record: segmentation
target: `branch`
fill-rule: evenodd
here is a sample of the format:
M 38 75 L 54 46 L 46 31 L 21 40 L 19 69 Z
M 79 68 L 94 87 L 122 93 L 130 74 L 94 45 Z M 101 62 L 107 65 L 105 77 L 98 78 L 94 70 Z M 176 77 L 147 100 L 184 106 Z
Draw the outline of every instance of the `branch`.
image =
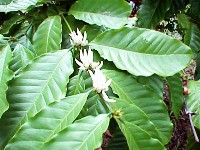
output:
M 186 101 L 186 97 L 184 96 L 185 109 L 186 113 L 187 115 L 188 113 L 189 119 L 193 133 L 194 137 L 196 142 L 199 142 L 199 139 L 194 126 L 192 119 L 192 115 L 194 115 L 196 114 L 190 111 Z

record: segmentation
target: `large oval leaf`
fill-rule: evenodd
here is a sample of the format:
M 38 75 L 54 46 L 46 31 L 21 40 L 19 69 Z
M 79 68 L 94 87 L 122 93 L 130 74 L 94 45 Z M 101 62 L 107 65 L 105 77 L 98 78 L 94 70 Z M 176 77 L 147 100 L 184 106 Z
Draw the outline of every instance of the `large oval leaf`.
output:
M 0 5 L 0 12 L 6 12 L 15 11 L 27 9 L 28 7 L 36 4 L 39 0 L 12 0 L 9 4 L 5 5 Z
M 12 17 L 8 20 L 4 21 L 4 22 L 0 31 L 1 34 L 8 34 L 11 28 L 15 25 L 21 23 L 24 18 L 25 17 L 20 15 L 16 15 Z
M 102 26 L 102 25 L 109 28 L 115 28 L 113 29 L 119 28 L 126 24 L 127 24 L 128 16 L 129 16 L 131 12 L 131 8 L 128 4 L 128 3 L 123 0 L 111 0 L 113 1 L 107 0 L 79 0 L 72 5 L 69 11 L 69 14 L 71 14 L 77 19 L 83 20 L 84 21 L 90 24 L 96 24 L 100 26 Z M 91 5 L 92 3 L 92 7 Z
M 123 28 L 118 30 L 110 30 L 102 34 L 93 40 L 90 44 L 91 47 L 97 50 L 102 57 L 110 61 L 113 61 L 116 66 L 120 69 L 125 70 L 134 75 L 149 76 L 155 73 L 161 76 L 170 76 L 178 72 L 183 69 L 187 66 L 191 59 L 191 49 L 183 43 L 164 34 L 151 30 L 139 28 Z
M 117 121 L 120 127 L 126 138 L 128 143 L 129 149 L 133 150 L 137 149 L 138 150 L 144 150 L 142 149 L 150 150 L 155 149 L 159 150 L 163 150 L 164 149 L 164 145 L 159 141 L 158 135 L 151 121 L 149 121 L 147 116 L 136 106 L 132 104 L 127 103 L 125 99 L 120 99 L 119 97 L 118 101 L 115 106 L 115 109 L 122 109 L 120 110 L 124 113 L 123 114 L 119 121 L 118 119 Z
M 10 63 L 10 68 L 16 73 L 17 73 L 27 66 L 30 61 L 35 57 L 33 52 L 27 49 L 22 45 L 21 44 L 17 44 L 13 52 L 13 57 L 14 57 L 12 61 Z
M 77 75 L 71 78 L 67 88 L 68 88 L 68 92 L 67 94 L 68 96 L 75 95 L 80 93 L 84 93 L 85 91 L 85 85 L 83 77 L 79 75 Z
M 170 7 L 171 3 L 172 0 L 142 0 L 142 4 L 138 12 L 138 17 L 139 17 L 138 21 L 139 27 L 151 28 L 154 29 L 157 25 L 158 23 L 164 19 L 165 15 L 165 14 Z
M 162 94 L 162 90 L 154 88 L 153 88 L 147 83 L 142 83 L 138 82 L 138 78 L 135 78 L 128 74 L 119 71 L 109 70 L 103 70 L 107 78 L 112 79 L 111 87 L 115 93 L 119 96 L 119 99 L 117 100 L 116 105 L 117 109 L 123 108 L 125 109 L 130 106 L 131 108 L 136 107 L 138 112 L 131 112 L 126 111 L 133 120 L 135 118 L 130 116 L 134 115 L 132 113 L 140 114 L 147 122 L 151 122 L 155 127 L 155 129 L 158 135 L 161 139 L 162 144 L 167 144 L 169 141 L 171 137 L 172 129 L 172 125 L 170 121 L 166 107 L 158 93 Z M 147 132 L 148 132 L 154 129 L 151 125 L 150 127 L 153 129 L 150 130 L 144 126 L 143 130 Z M 121 110 L 124 111 L 126 110 Z
M 61 24 L 61 20 L 60 16 L 53 16 L 49 17 L 42 22 L 35 33 L 33 37 L 33 46 L 37 54 L 38 55 L 39 55 L 53 51 L 62 49 L 61 48 L 61 41 L 62 39 L 61 34 L 62 28 Z
M 83 93 L 81 94 L 75 95 L 67 97 L 57 102 L 55 102 L 51 104 L 25 123 L 19 131 L 9 143 L 6 147 L 6 149 L 27 149 L 31 148 L 33 150 L 38 150 L 57 133 L 65 128 L 73 122 L 80 112 L 84 105 L 87 99 L 87 97 L 89 93 Z
M 1 147 L 6 143 L 8 139 L 12 138 L 12 137 L 19 128 L 21 124 L 23 124 L 28 118 L 33 116 L 43 109 L 43 107 L 55 101 L 65 97 L 66 90 L 66 86 L 69 80 L 69 77 L 73 71 L 72 64 L 72 54 L 67 50 L 57 51 L 58 52 L 48 54 L 33 60 L 31 64 L 26 67 L 15 79 L 11 81 L 7 94 L 8 101 L 10 105 L 9 109 L 4 114 L 0 122 L 0 145 Z
M 0 65 L 1 63 L 0 68 L 0 119 L 2 115 L 8 108 L 8 103 L 6 97 L 6 93 L 8 86 L 7 87 L 7 82 L 12 79 L 13 75 L 12 71 L 10 69 L 9 71 L 8 65 L 12 58 L 12 55 L 11 50 L 9 45 L 4 45 L 6 46 L 0 47 Z
M 73 124 L 69 126 L 64 130 L 62 131 L 50 141 L 47 143 L 45 145 L 42 149 L 47 150 L 52 150 L 56 149 L 63 150 L 69 149 L 80 150 L 92 150 L 101 146 L 102 140 L 102 135 L 106 130 L 108 128 L 109 122 L 109 118 L 107 114 L 102 114 L 96 117 L 89 116 L 81 119 L 77 121 Z
M 187 28 L 184 38 L 184 43 L 191 47 L 192 50 L 197 53 L 198 52 L 200 51 L 200 30 L 196 24 L 192 23 L 191 22 L 188 26 L 188 30 Z
M 169 88 L 170 100 L 171 104 L 171 108 L 174 113 L 175 116 L 178 120 L 178 117 L 182 108 L 184 102 L 183 97 L 183 90 L 182 81 L 180 77 L 180 74 L 175 74 L 174 76 L 168 77 L 167 76 L 167 80 Z
M 187 97 L 187 101 L 190 111 L 194 112 L 195 113 L 197 114 L 193 116 L 192 119 L 196 128 L 200 129 L 200 80 L 197 81 L 189 81 L 188 85 L 189 91 L 189 95 Z

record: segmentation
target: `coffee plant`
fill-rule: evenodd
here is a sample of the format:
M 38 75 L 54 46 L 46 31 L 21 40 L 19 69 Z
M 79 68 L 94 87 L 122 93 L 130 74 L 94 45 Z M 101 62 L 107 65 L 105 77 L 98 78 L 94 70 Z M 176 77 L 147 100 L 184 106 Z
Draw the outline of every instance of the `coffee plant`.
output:
M 171 145 L 176 136 L 177 126 L 184 114 L 187 121 L 187 130 L 184 149 L 195 150 L 199 148 L 199 141 L 198 136 L 200 128 L 200 40 L 200 1 L 195 0 L 86 0 L 0 0 L 0 149 L 11 150 L 40 150 L 92 150 L 96 149 L 121 150 L 155 150 L 172 149 Z M 173 148 L 180 149 L 178 141 Z

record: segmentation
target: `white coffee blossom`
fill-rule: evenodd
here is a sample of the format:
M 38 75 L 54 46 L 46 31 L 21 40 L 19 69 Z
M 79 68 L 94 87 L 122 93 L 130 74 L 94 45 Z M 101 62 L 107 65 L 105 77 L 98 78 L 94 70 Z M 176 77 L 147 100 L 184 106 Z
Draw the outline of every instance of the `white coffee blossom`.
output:
M 167 29 L 164 29 L 164 32 L 165 34 L 170 36 L 176 39 L 181 40 L 182 40 L 182 35 L 177 32 L 179 31 L 176 30 L 172 32 Z
M 159 24 L 165 26 L 163 27 L 167 26 L 168 22 L 169 21 L 162 20 Z
M 77 33 L 74 31 L 69 34 L 71 38 L 70 41 L 72 45 L 77 46 L 86 46 L 88 43 L 87 38 L 87 34 L 85 30 L 84 34 L 83 36 L 77 27 Z
M 100 69 L 102 67 L 103 63 L 104 62 L 98 63 L 100 62 L 93 62 L 93 53 L 91 49 L 89 47 L 88 53 L 86 49 L 85 48 L 83 53 L 81 49 L 80 52 L 80 61 L 79 61 L 76 59 L 75 58 L 76 63 L 80 66 L 79 69 L 82 70 L 86 71 L 86 70 L 90 69 L 94 70 L 98 68 Z
M 102 71 L 98 68 L 96 70 L 95 68 L 95 73 L 93 74 L 94 73 L 90 70 L 89 69 L 89 73 L 91 77 L 93 82 L 93 88 L 96 92 L 101 94 L 103 98 L 106 102 L 116 102 L 116 100 L 110 99 L 108 97 L 106 93 L 106 91 L 110 90 L 109 89 L 109 85 L 110 85 L 112 81 L 110 78 L 107 82 L 106 79 L 106 78 Z

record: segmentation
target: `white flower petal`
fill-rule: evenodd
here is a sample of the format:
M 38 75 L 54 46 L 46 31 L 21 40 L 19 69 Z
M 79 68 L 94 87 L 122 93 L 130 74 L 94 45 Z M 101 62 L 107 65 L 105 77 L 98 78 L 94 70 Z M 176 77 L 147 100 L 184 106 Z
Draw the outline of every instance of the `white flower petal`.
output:
M 91 78 L 92 78 L 93 81 L 94 79 L 94 75 L 92 71 L 90 70 L 88 70 L 89 73 Z
M 82 70 L 85 70 L 85 68 L 83 64 L 76 59 L 75 58 L 75 62 L 80 66 L 79 70 L 81 67 L 81 71 Z M 83 69 L 83 68 L 84 68 L 84 69 Z
M 88 54 L 88 58 L 90 63 L 94 62 L 93 61 L 93 53 L 89 47 Z
M 106 93 L 104 92 L 102 92 L 102 96 L 105 101 L 108 102 L 113 103 L 117 101 L 113 99 L 109 99 Z
M 105 86 L 108 86 L 106 87 L 110 86 L 110 85 L 112 81 L 112 79 L 109 79 L 105 84 Z
M 83 62 L 85 58 L 84 59 L 84 55 L 82 49 L 80 51 L 80 60 Z

